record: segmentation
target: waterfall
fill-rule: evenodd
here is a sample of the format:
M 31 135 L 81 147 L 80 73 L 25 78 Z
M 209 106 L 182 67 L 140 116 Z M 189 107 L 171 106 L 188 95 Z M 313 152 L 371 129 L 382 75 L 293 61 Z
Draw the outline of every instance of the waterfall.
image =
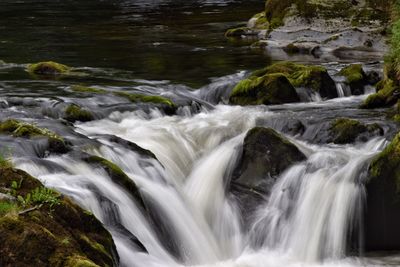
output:
M 384 139 L 374 139 L 366 143 L 353 146 L 313 145 L 289 137 L 307 157 L 307 160 L 291 167 L 279 177 L 268 199 L 258 208 L 255 219 L 248 231 L 242 225 L 242 219 L 235 202 L 226 190 L 226 184 L 229 180 L 246 132 L 257 124 L 258 120 L 275 114 L 260 108 L 231 107 L 220 105 L 211 111 L 205 111 L 193 116 L 163 116 L 157 111 L 148 116 L 138 112 L 114 113 L 107 119 L 75 125 L 77 132 L 99 141 L 102 145 L 97 148 L 88 148 L 85 152 L 103 157 L 115 163 L 137 184 L 144 199 L 168 228 L 171 240 L 164 240 L 156 231 L 152 223 L 125 189 L 114 183 L 105 171 L 70 156 L 51 156 L 43 160 L 15 159 L 16 166 L 39 178 L 45 185 L 54 188 L 71 197 L 79 204 L 94 213 L 112 233 L 121 259 L 121 266 L 134 267 L 179 266 L 254 267 L 293 266 L 362 266 L 363 262 L 346 258 L 348 233 L 356 230 L 358 215 L 363 204 L 364 193 L 361 174 L 373 156 L 381 150 L 384 144 Z M 130 141 L 152 151 L 158 159 L 148 158 L 104 138 L 102 134 L 111 134 Z M 175 255 L 168 248 L 168 243 L 178 244 Z M 135 236 L 146 249 L 147 254 L 133 241 Z

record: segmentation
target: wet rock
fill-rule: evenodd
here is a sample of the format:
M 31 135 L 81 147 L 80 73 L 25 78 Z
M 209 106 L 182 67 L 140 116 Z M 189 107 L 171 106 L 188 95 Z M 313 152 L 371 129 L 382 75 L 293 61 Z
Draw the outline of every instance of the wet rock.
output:
M 353 96 L 354 95 L 359 95 L 364 94 L 364 88 L 368 83 L 368 78 L 363 69 L 361 64 L 352 64 L 342 69 L 338 74 L 338 75 L 343 76 L 346 78 L 345 82 L 350 88 Z
M 124 172 L 121 168 L 112 162 L 99 156 L 88 155 L 82 159 L 93 166 L 101 167 L 100 168 L 104 169 L 109 176 L 113 182 L 119 185 L 127 191 L 135 200 L 139 207 L 145 208 L 143 199 L 139 190 L 134 181 L 126 174 Z
M 365 247 L 367 251 L 378 251 L 400 250 L 400 160 L 400 134 L 397 134 L 390 144 L 386 147 L 384 151 L 377 155 L 370 164 L 368 178 L 366 183 L 367 201 L 367 207 L 364 220 L 365 230 Z
M 70 68 L 68 66 L 58 63 L 51 61 L 47 61 L 49 62 L 41 62 L 33 64 L 29 64 L 27 69 L 29 73 L 36 75 L 57 75 L 69 72 Z
M 385 79 L 387 80 L 383 80 L 376 85 L 376 93 L 371 95 L 361 104 L 360 108 L 369 109 L 387 107 L 394 106 L 392 105 L 396 104 L 400 97 L 400 90 L 398 86 L 394 81 L 390 79 Z
M 284 75 L 280 74 L 267 74 L 260 77 L 253 76 L 240 82 L 236 86 L 233 90 L 229 98 L 229 102 L 232 104 L 241 105 L 259 105 L 263 104 L 265 105 L 289 103 L 300 101 L 295 89 Z
M 296 163 L 306 159 L 305 155 L 293 144 L 285 138 L 270 128 L 255 127 L 248 132 L 244 140 L 241 156 L 233 173 L 230 185 L 230 191 L 237 197 L 245 217 L 251 213 L 267 196 L 277 177 L 290 166 Z
M 36 126 L 36 125 L 20 121 L 13 119 L 9 119 L 0 123 L 0 133 L 9 134 L 15 137 L 30 138 L 28 139 L 37 138 L 46 138 L 48 141 L 48 148 L 49 152 L 58 153 L 65 153 L 69 151 L 67 144 L 63 138 L 55 133 L 45 128 L 41 128 Z
M 137 153 L 143 157 L 152 158 L 157 160 L 156 156 L 149 150 L 143 148 L 134 143 L 116 136 L 109 135 L 108 137 L 111 142 L 117 143 L 128 149 Z
M 381 136 L 385 133 L 382 127 L 375 123 L 373 124 L 364 124 L 356 120 L 347 118 L 340 118 L 333 121 L 330 126 L 329 130 L 330 136 L 328 142 L 332 142 L 338 144 L 347 144 L 352 143 L 356 141 L 366 141 L 372 137 Z
M 70 122 L 74 122 L 78 121 L 85 122 L 93 120 L 94 118 L 93 114 L 89 111 L 80 107 L 80 106 L 74 104 L 70 104 L 65 110 L 65 113 L 63 118 Z
M 254 72 L 251 76 L 260 77 L 267 74 L 279 74 L 283 75 L 288 78 L 288 79 L 293 86 L 297 88 L 306 88 L 318 93 L 321 97 L 326 98 L 333 98 L 338 97 L 335 83 L 328 73 L 325 67 L 318 66 L 314 66 L 298 64 L 291 62 L 279 62 L 260 70 Z
M 17 194 L 19 201 L 12 203 L 7 200 L 0 200 L 0 206 L 5 207 L 8 203 L 8 209 L 0 215 L 0 255 L 0 266 L 7 266 L 118 266 L 118 258 L 115 245 L 110 234 L 92 214 L 82 209 L 66 197 L 53 190 L 47 189 L 37 180 L 23 171 L 11 168 L 0 168 L 0 188 L 8 188 L 14 190 L 12 194 Z M 39 197 L 37 192 L 41 192 Z

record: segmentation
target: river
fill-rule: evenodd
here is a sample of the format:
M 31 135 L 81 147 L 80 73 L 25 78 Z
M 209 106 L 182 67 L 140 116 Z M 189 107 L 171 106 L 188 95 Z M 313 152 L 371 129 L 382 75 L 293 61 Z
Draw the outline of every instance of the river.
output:
M 226 29 L 246 22 L 249 17 L 263 9 L 264 1 L 256 0 L 163 0 L 101 0 L 23 1 L 3 0 L 0 4 L 0 119 L 19 118 L 53 130 L 69 140 L 75 151 L 64 155 L 44 155 L 41 145 L 30 140 L 0 136 L 0 146 L 12 151 L 15 165 L 41 180 L 45 185 L 59 190 L 96 215 L 112 233 L 123 267 L 191 266 L 226 267 L 399 266 L 400 256 L 350 254 L 347 234 L 351 228 L 359 232 L 365 194 L 360 178 L 373 156 L 381 151 L 396 132 L 396 125 L 388 121 L 380 110 L 362 110 L 357 107 L 367 95 L 353 96 L 337 81 L 339 98 L 323 101 L 316 95 L 302 103 L 272 106 L 241 107 L 225 105 L 231 89 L 252 70 L 266 66 L 274 56 L 258 49 L 250 49 L 246 41 L 229 41 L 223 36 Z M 307 156 L 307 160 L 291 167 L 279 177 L 269 196 L 257 210 L 249 229 L 243 229 L 241 216 L 236 201 L 225 188 L 233 169 L 246 132 L 256 126 L 271 127 L 283 133 Z M 325 144 L 319 138 L 325 126 L 336 117 L 351 117 L 366 123 L 380 123 L 385 131 L 385 136 L 350 145 Z M 158 220 L 159 226 L 142 213 L 139 206 L 124 189 L 112 181 L 104 171 L 93 167 L 76 157 L 81 151 L 106 158 L 121 167 L 136 184 Z M 112 95 L 93 95 L 74 92 L 70 87 L 83 84 L 110 91 L 145 92 L 169 97 L 182 105 L 174 116 L 168 116 L 156 109 L 143 108 Z M 73 66 L 76 75 L 51 80 L 35 79 L 26 72 L 26 63 L 52 60 Z M 90 122 L 66 123 L 58 118 L 62 108 L 69 103 L 75 103 L 90 109 L 97 119 Z M 157 159 L 146 157 L 113 140 L 112 135 L 132 142 L 154 153 Z M 367 69 L 381 70 L 383 59 L 360 58 L 354 61 L 363 63 Z M 333 76 L 347 61 L 321 62 Z M 300 120 L 307 128 L 302 134 L 291 132 L 291 125 Z M 168 239 L 155 230 L 158 226 L 166 231 Z

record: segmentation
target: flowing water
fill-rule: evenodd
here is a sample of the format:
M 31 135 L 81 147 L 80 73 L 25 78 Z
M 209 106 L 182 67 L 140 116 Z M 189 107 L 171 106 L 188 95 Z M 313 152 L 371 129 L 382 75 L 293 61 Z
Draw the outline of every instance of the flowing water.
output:
M 303 103 L 264 107 L 236 107 L 223 104 L 236 83 L 247 75 L 249 70 L 265 66 L 273 55 L 250 49 L 242 43 L 227 42 L 222 33 L 231 26 L 242 23 L 263 8 L 263 1 L 250 0 L 164 1 L 93 0 L 83 1 L 26 1 L 3 0 L 0 5 L 0 65 L 1 119 L 15 117 L 46 127 L 62 135 L 72 144 L 74 151 L 64 155 L 46 155 L 40 142 L 0 135 L 0 145 L 12 151 L 16 166 L 39 178 L 45 185 L 59 190 L 96 215 L 112 233 L 122 266 L 132 267 L 183 266 L 235 267 L 330 266 L 399 266 L 400 256 L 365 255 L 353 252 L 353 248 L 362 246 L 362 217 L 365 202 L 364 175 L 373 156 L 380 152 L 397 129 L 395 124 L 384 120 L 384 114 L 379 111 L 359 110 L 358 106 L 367 95 L 354 96 L 341 80 L 336 81 L 339 98 L 323 102 L 318 95 L 303 96 Z M 235 167 L 246 132 L 255 126 L 272 127 L 286 136 L 307 156 L 307 160 L 289 168 L 277 180 L 270 193 L 256 210 L 248 228 L 243 227 L 243 219 L 237 201 L 226 188 Z M 385 136 L 349 145 L 325 144 L 321 137 L 330 121 L 338 117 L 351 117 L 367 123 L 379 122 L 385 131 Z M 71 85 L 84 84 L 110 91 L 146 92 L 170 97 L 182 106 L 174 116 L 167 116 L 158 109 L 135 105 L 111 94 L 91 95 L 72 92 Z M 138 186 L 145 202 L 152 214 L 151 219 L 125 189 L 113 182 L 104 170 L 89 165 L 78 157 L 83 152 L 103 157 L 117 164 Z M 76 75 L 55 80 L 38 80 L 25 73 L 26 63 L 48 59 L 59 61 L 76 67 Z M 76 103 L 94 112 L 96 120 L 91 122 L 68 124 L 59 120 L 60 111 L 67 103 Z M 156 159 L 142 154 L 110 138 L 115 136 L 132 142 L 155 153 Z M 320 62 L 334 75 L 343 66 L 343 62 Z M 367 69 L 381 69 L 380 61 L 360 59 Z M 300 122 L 306 126 L 304 133 L 292 132 L 293 124 Z

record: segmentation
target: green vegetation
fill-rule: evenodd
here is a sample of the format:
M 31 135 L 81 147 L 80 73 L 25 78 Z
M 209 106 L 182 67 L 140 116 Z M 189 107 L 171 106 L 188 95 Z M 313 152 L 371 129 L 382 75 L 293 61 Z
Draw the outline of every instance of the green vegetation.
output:
M 358 82 L 364 79 L 365 75 L 361 64 L 352 64 L 342 69 L 338 74 L 345 77 L 347 82 L 349 83 L 353 83 Z
M 397 102 L 398 98 L 397 94 L 394 93 L 399 91 L 399 89 L 394 81 L 390 79 L 387 79 L 377 84 L 377 91 L 376 93 L 369 96 L 368 97 L 363 103 L 360 107 L 366 109 L 379 108 L 384 107 L 388 107 L 393 105 Z
M 238 37 L 250 35 L 254 35 L 254 32 L 250 29 L 247 27 L 237 27 L 239 28 L 235 28 L 227 30 L 225 34 L 225 37 Z
M 0 256 L 0 266 L 113 266 L 118 265 L 117 260 L 112 258 L 115 253 L 115 246 L 111 236 L 91 213 L 86 212 L 56 191 L 45 187 L 36 179 L 23 171 L 11 168 L 0 168 L 0 193 L 9 194 L 9 198 L 0 200 Z
M 9 119 L 0 123 L 0 132 L 4 133 L 8 133 L 11 134 L 16 137 L 22 137 L 31 138 L 37 136 L 41 136 L 59 140 L 62 141 L 64 139 L 55 133 L 45 128 L 40 128 L 33 124 L 31 124 L 13 119 Z
M 70 67 L 67 66 L 62 64 L 51 61 L 47 61 L 49 62 L 41 62 L 33 64 L 29 64 L 28 67 L 28 72 L 32 74 L 39 75 L 57 75 L 66 73 L 70 71 Z
M 65 119 L 71 122 L 80 121 L 85 122 L 90 121 L 94 119 L 93 114 L 89 111 L 80 107 L 80 106 L 74 104 L 70 104 L 66 109 L 64 119 Z

